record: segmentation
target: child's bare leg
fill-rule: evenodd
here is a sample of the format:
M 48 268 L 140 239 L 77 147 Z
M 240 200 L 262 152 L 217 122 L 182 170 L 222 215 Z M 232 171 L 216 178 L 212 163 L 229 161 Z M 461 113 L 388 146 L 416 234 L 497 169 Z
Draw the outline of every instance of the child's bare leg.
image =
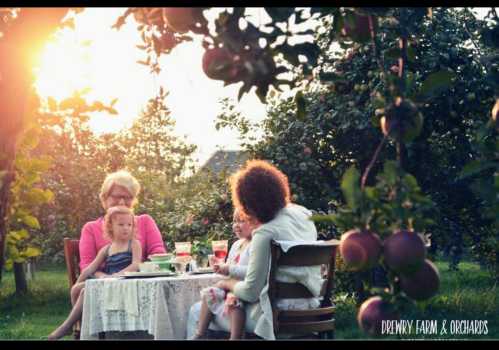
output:
M 69 315 L 65 321 L 55 330 L 48 336 L 48 340 L 55 340 L 61 338 L 69 333 L 70 333 L 72 326 L 81 318 L 83 306 L 84 293 L 84 289 L 81 289 L 79 296 Z
M 245 324 L 245 310 L 241 307 L 231 307 L 229 310 L 229 314 L 231 327 L 230 332 L 230 340 L 242 339 L 244 334 Z
M 198 339 L 204 336 L 209 326 L 209 325 L 213 318 L 213 314 L 211 312 L 208 307 L 208 305 L 204 297 L 203 296 L 202 300 L 199 319 L 197 331 L 193 338 L 194 339 Z
M 72 306 L 74 306 L 80 294 L 80 291 L 84 288 L 85 284 L 85 282 L 80 282 L 73 285 L 70 292 L 71 298 L 71 302 Z

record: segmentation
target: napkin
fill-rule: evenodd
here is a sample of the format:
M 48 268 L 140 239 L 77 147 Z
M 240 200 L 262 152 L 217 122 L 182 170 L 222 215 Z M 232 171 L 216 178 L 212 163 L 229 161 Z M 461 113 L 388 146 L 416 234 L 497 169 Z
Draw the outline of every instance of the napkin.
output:
M 129 314 L 135 316 L 139 316 L 138 297 L 138 286 L 137 284 L 138 280 L 129 280 L 125 281 L 119 280 L 113 280 L 109 279 L 104 285 L 104 310 L 123 310 Z

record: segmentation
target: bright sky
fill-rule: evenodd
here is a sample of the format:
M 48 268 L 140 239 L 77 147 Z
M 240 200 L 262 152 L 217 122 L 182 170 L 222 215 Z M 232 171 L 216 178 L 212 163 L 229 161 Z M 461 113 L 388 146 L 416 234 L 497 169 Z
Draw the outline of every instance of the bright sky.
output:
M 194 155 L 202 165 L 217 148 L 230 149 L 239 149 L 236 132 L 228 130 L 216 131 L 214 125 L 215 116 L 222 110 L 218 100 L 224 97 L 236 98 L 239 85 L 233 85 L 223 88 L 223 82 L 208 79 L 203 72 L 201 64 L 203 49 L 199 42 L 185 43 L 176 47 L 172 52 L 161 59 L 162 73 L 157 77 L 150 73 L 149 67 L 135 63 L 146 56 L 145 52 L 135 47 L 141 40 L 132 15 L 128 18 L 127 23 L 118 31 L 110 28 L 125 9 L 113 8 L 88 8 L 75 18 L 75 31 L 66 29 L 59 33 L 56 40 L 49 44 L 44 52 L 36 86 L 43 96 L 52 96 L 59 100 L 69 96 L 74 90 L 89 87 L 93 90 L 86 96 L 88 101 L 100 100 L 107 103 L 117 97 L 115 108 L 120 115 L 96 114 L 90 121 L 91 128 L 95 133 L 114 132 L 130 126 L 151 97 L 163 86 L 169 93 L 167 104 L 176 122 L 176 133 L 181 136 L 185 135 L 188 142 L 198 145 L 198 152 Z M 244 115 L 255 121 L 261 120 L 265 114 L 265 107 L 252 92 L 243 97 L 238 106 L 239 110 L 244 111 Z

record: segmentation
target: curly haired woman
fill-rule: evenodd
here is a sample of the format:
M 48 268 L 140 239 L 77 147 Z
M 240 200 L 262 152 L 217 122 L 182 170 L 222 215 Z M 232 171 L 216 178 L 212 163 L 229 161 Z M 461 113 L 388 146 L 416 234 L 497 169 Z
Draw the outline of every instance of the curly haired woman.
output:
M 287 176 L 274 166 L 263 160 L 251 160 L 239 171 L 231 177 L 231 186 L 232 198 L 235 208 L 244 214 L 255 219 L 262 224 L 259 228 L 253 231 L 250 253 L 246 276 L 243 281 L 232 279 L 220 280 L 216 286 L 229 291 L 245 303 L 246 319 L 245 330 L 266 339 L 275 339 L 270 301 L 268 295 L 268 277 L 270 268 L 271 246 L 270 242 L 274 240 L 293 241 L 317 241 L 317 231 L 313 222 L 308 218 L 312 215 L 308 209 L 290 202 L 290 191 Z M 295 282 L 303 284 L 316 297 L 304 299 L 282 299 L 277 301 L 277 307 L 281 309 L 304 309 L 315 308 L 319 306 L 319 297 L 322 281 L 319 265 L 309 267 L 282 267 L 277 270 L 276 275 L 277 280 L 284 282 Z M 215 323 L 224 330 L 224 324 L 218 324 L 214 319 Z

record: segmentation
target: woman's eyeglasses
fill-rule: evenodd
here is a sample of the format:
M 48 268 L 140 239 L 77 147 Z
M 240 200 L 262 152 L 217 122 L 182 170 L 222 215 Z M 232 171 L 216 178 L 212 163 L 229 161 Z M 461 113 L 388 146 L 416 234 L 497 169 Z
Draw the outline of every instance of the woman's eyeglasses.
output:
M 113 199 L 113 200 L 117 202 L 121 200 L 122 198 L 125 202 L 129 202 L 133 200 L 133 198 L 132 196 L 122 195 L 110 195 L 109 197 Z

